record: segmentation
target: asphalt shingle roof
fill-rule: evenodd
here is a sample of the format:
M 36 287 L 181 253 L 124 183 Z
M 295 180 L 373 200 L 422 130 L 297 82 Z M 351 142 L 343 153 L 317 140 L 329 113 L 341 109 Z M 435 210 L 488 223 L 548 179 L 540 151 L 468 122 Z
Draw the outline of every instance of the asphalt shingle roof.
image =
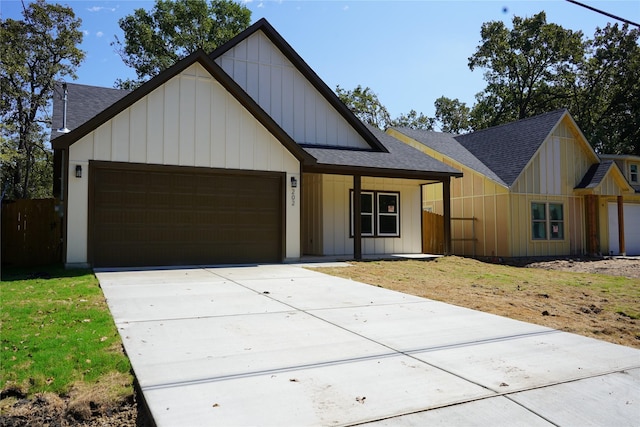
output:
M 399 132 L 410 137 L 415 140 L 456 161 L 486 176 L 503 185 L 506 185 L 498 175 L 485 165 L 472 153 L 456 140 L 456 135 L 452 134 L 439 132 L 418 130 L 407 128 L 394 128 Z
M 430 172 L 461 175 L 459 171 L 429 156 L 376 128 L 366 125 L 372 133 L 387 149 L 389 153 L 371 150 L 353 150 L 325 147 L 306 146 L 302 148 L 317 159 L 319 165 L 331 165 L 383 169 L 394 171 L 407 171 Z
M 561 109 L 537 116 L 467 134 L 459 135 L 403 128 L 394 129 L 429 147 L 507 187 L 512 185 L 533 156 L 567 110 Z
M 67 83 L 68 92 L 67 113 L 67 128 L 71 130 L 75 129 L 95 116 L 131 92 L 130 91 L 71 83 Z M 60 84 L 56 84 L 56 89 L 53 100 L 52 129 L 51 140 L 63 135 L 58 129 L 63 127 L 63 102 L 62 98 L 63 90 Z
M 561 109 L 533 117 L 455 137 L 457 141 L 497 175 L 507 186 L 511 186 L 567 110 Z
M 591 165 L 581 181 L 576 187 L 580 189 L 588 189 L 597 187 L 602 181 L 613 164 L 613 160 L 605 160 L 600 163 Z

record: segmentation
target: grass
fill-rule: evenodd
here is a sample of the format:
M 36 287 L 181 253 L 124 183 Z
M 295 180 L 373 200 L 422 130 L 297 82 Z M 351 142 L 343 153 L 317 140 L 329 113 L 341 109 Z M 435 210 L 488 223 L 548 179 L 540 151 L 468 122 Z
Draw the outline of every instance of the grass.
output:
M 121 341 L 96 278 L 90 270 L 69 270 L 57 266 L 36 270 L 14 269 L 4 270 L 0 287 L 0 329 L 1 333 L 0 378 L 3 390 L 11 389 L 29 397 L 37 393 L 51 392 L 61 395 L 73 394 L 74 390 L 87 389 L 99 384 L 113 397 L 125 397 L 133 394 L 130 363 L 122 350 Z
M 452 256 L 429 261 L 412 260 L 363 262 L 355 263 L 350 267 L 330 268 L 317 268 L 322 272 L 382 287 L 436 300 L 605 340 L 615 343 L 640 348 L 640 280 L 599 274 L 581 273 L 517 267 L 487 263 L 472 259 Z

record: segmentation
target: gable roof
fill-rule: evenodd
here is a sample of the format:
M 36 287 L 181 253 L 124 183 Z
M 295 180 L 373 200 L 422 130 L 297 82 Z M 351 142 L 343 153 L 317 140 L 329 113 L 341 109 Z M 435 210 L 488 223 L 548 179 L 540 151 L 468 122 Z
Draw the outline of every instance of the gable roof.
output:
M 507 186 L 513 185 L 516 180 L 545 140 L 554 129 L 561 119 L 568 112 L 565 108 L 537 116 L 498 126 L 455 137 L 458 142 L 498 176 Z
M 488 167 L 483 163 L 472 153 L 456 140 L 456 135 L 447 133 L 430 131 L 418 130 L 407 128 L 393 128 L 393 129 L 438 152 L 453 160 L 478 172 L 504 186 L 508 185 Z
M 65 149 L 86 135 L 165 83 L 196 62 L 201 65 L 228 91 L 300 161 L 312 163 L 316 161 L 307 153 L 242 89 L 202 50 L 198 50 L 175 64 L 147 82 L 137 89 L 129 93 L 68 133 L 62 135 L 51 141 L 54 149 Z
M 213 51 L 210 55 L 212 59 L 216 59 L 258 31 L 260 31 L 266 36 L 329 103 L 356 131 L 371 147 L 372 151 L 381 151 L 385 152 L 387 148 L 371 131 L 362 121 L 357 118 L 354 114 L 323 81 L 291 46 L 273 27 L 265 18 L 261 18 L 248 28 L 230 40 Z
M 402 128 L 393 128 L 397 131 L 427 146 L 476 171 L 506 187 L 512 186 L 547 138 L 565 116 L 571 118 L 566 108 L 558 110 L 506 124 L 473 132 L 468 134 L 458 135 Z M 595 162 L 598 157 L 589 146 Z
M 601 185 L 609 173 L 615 174 L 619 183 L 624 183 L 626 188 L 623 188 L 623 191 L 631 192 L 636 191 L 628 182 L 613 160 L 604 160 L 600 163 L 594 164 L 590 166 L 580 183 L 574 188 L 577 190 L 588 190 L 592 191 Z
M 587 189 L 596 188 L 604 179 L 606 175 L 612 166 L 614 161 L 607 160 L 600 163 L 591 165 L 584 176 L 579 184 L 574 188 L 579 189 Z
M 68 94 L 72 94 L 73 102 L 67 102 L 67 108 L 66 127 L 69 129 L 75 129 L 92 118 L 97 114 L 127 95 L 131 91 L 109 88 L 99 87 L 73 83 L 67 83 Z M 53 98 L 52 128 L 51 141 L 65 134 L 57 130 L 63 128 L 63 89 L 61 83 L 56 83 L 55 92 L 60 95 Z
M 309 172 L 338 173 L 351 173 L 377 177 L 399 177 L 413 179 L 417 178 L 426 179 L 434 179 L 446 176 L 461 177 L 463 173 L 431 157 L 376 128 L 367 125 L 369 130 L 386 148 L 386 152 L 378 152 L 367 150 L 344 149 L 329 147 L 305 146 L 305 150 L 318 160 L 312 168 L 307 168 Z

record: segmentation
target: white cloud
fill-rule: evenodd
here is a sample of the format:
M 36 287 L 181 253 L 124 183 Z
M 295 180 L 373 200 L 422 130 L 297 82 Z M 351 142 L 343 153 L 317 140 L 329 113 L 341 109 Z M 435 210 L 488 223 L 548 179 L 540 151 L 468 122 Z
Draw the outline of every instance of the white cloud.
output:
M 343 11 L 347 11 L 349 10 L 349 6 L 347 5 L 345 5 L 342 9 Z
M 91 33 L 87 30 L 84 30 L 82 31 L 84 36 L 87 36 Z
M 101 37 L 105 34 L 101 31 L 99 31 L 96 33 L 96 37 L 100 38 Z
M 257 7 L 260 8 L 264 8 L 265 6 L 263 2 L 260 2 Z
M 100 6 L 94 6 L 87 9 L 90 12 L 95 12 L 106 11 L 115 12 L 116 10 L 116 8 L 112 8 Z

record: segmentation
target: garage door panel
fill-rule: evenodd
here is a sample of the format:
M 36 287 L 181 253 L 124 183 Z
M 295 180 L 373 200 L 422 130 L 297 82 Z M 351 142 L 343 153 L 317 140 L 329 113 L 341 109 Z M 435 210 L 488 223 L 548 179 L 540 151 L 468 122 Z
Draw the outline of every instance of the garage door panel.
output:
M 225 173 L 221 171 L 188 170 L 171 167 L 143 167 L 139 170 L 103 163 L 92 167 L 92 203 L 90 217 L 92 258 L 94 266 L 125 266 L 273 262 L 281 262 L 283 251 L 283 173 L 277 173 Z

